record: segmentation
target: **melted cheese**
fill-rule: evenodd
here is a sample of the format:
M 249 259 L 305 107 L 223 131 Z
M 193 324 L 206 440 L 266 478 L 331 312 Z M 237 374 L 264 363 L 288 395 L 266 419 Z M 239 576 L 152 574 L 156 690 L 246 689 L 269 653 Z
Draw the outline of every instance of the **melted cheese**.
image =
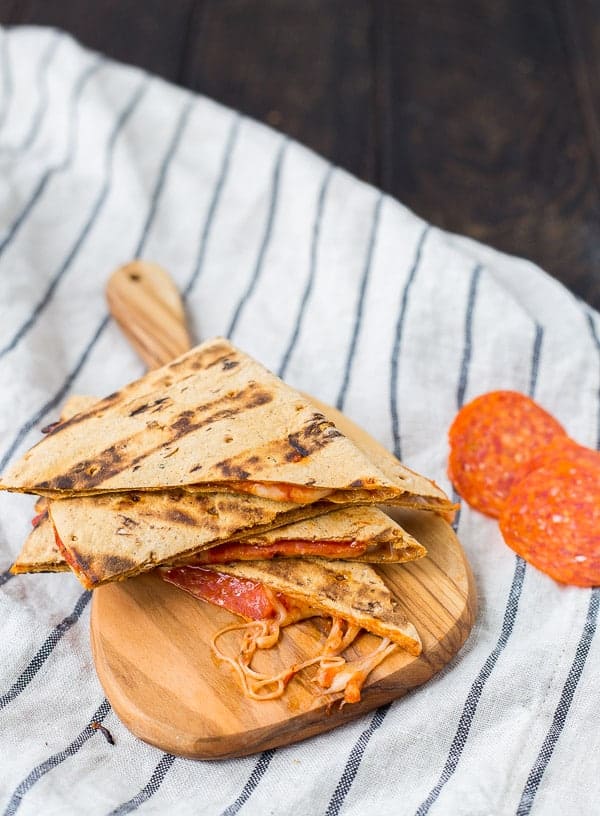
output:
M 237 675 L 245 696 L 254 700 L 272 700 L 282 696 L 288 683 L 298 672 L 312 665 L 319 664 L 316 681 L 326 695 L 344 693 L 343 704 L 359 701 L 361 689 L 368 675 L 397 645 L 386 639 L 370 654 L 349 663 L 342 655 L 361 632 L 361 627 L 337 616 L 333 616 L 330 631 L 318 654 L 301 663 L 291 665 L 274 674 L 261 673 L 251 666 L 256 650 L 276 647 L 282 628 L 304 619 L 323 615 L 308 603 L 274 591 L 263 584 L 251 580 L 242 581 L 216 571 L 200 567 L 160 568 L 161 577 L 199 598 L 228 609 L 245 618 L 246 622 L 227 626 L 212 636 L 211 647 L 217 658 L 230 665 Z M 222 637 L 235 631 L 238 636 L 226 653 L 219 644 Z
M 241 683 L 245 696 L 255 700 L 270 700 L 280 698 L 290 680 L 303 669 L 318 663 L 317 683 L 324 689 L 324 694 L 345 693 L 342 704 L 360 701 L 360 691 L 368 675 L 397 645 L 386 639 L 371 654 L 352 662 L 347 662 L 340 654 L 351 645 L 362 629 L 338 617 L 333 617 L 330 632 L 320 653 L 305 661 L 285 668 L 278 673 L 269 675 L 252 669 L 251 662 L 256 650 L 274 647 L 278 641 L 281 628 L 301 618 L 296 617 L 274 597 L 273 602 L 277 610 L 277 618 L 231 625 L 221 630 L 213 637 L 211 645 L 217 657 L 232 666 Z M 228 656 L 218 647 L 217 642 L 223 635 L 232 631 L 244 631 L 235 657 Z M 313 609 L 302 617 L 312 617 L 315 613 Z
M 239 481 L 222 484 L 230 491 L 247 493 L 276 501 L 290 502 L 298 504 L 306 504 L 313 503 L 331 494 L 333 490 L 285 483 L 248 481 Z
M 360 701 L 361 697 L 360 691 L 368 675 L 378 665 L 393 651 L 398 648 L 397 644 L 391 642 L 388 638 L 384 638 L 377 648 L 369 654 L 355 661 L 350 662 L 322 661 L 318 675 L 317 681 L 326 694 L 344 692 L 344 699 L 342 705 Z

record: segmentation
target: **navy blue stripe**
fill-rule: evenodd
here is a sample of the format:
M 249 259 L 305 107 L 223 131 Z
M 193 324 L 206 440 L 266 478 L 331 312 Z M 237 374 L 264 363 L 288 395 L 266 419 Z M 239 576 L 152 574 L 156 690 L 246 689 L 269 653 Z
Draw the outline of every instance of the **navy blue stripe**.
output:
M 1 574 L 0 575 L 0 587 L 7 583 L 10 580 L 15 576 L 9 571 L 6 571 Z
M 469 735 L 470 730 L 484 687 L 494 668 L 512 633 L 516 618 L 525 575 L 525 561 L 516 555 L 514 573 L 505 610 L 501 633 L 495 646 L 480 670 L 468 693 L 453 741 L 445 764 L 439 779 L 426 798 L 417 809 L 416 816 L 425 816 L 438 797 L 442 789 L 455 772 Z
M 4 29 L 2 40 L 2 50 L 1 55 L 3 84 L 2 108 L 0 111 L 0 129 L 4 126 L 8 113 L 12 96 L 13 89 L 12 68 L 10 60 L 8 45 L 8 32 Z
M 324 210 L 327 190 L 334 171 L 333 167 L 329 165 L 323 178 L 318 196 L 315 219 L 313 225 L 310 255 L 309 274 L 304 291 L 291 338 L 282 360 L 278 373 L 282 379 L 285 375 L 287 368 L 300 333 L 308 301 L 313 287 L 317 266 L 317 257 L 322 218 Z
M 396 327 L 391 359 L 390 405 L 395 458 L 401 459 L 401 443 L 400 422 L 398 406 L 398 383 L 400 351 L 403 330 L 410 292 L 420 264 L 424 244 L 430 228 L 427 224 L 421 234 L 418 241 L 412 267 L 410 271 L 402 293 L 401 303 Z
M 456 397 L 458 411 L 463 407 L 465 395 L 467 389 L 469 372 L 472 354 L 473 338 L 473 321 L 478 290 L 482 269 L 481 265 L 477 264 L 472 272 L 465 318 L 463 355 L 461 365 Z M 453 488 L 453 503 L 460 505 L 452 524 L 453 530 L 457 533 L 460 523 L 462 508 L 459 495 Z
M 270 749 L 263 752 L 260 756 L 249 778 L 237 799 L 222 812 L 221 816 L 235 816 L 243 806 L 249 799 L 267 770 L 275 753 L 275 749 Z
M 320 228 L 327 188 L 334 169 L 329 166 L 323 179 L 318 195 L 315 219 L 312 233 L 308 281 L 305 288 L 302 301 L 291 340 L 283 356 L 278 375 L 282 376 L 292 353 L 299 334 L 303 314 L 312 286 L 316 270 L 317 251 Z M 275 749 L 269 749 L 261 754 L 245 786 L 235 802 L 223 811 L 222 816 L 234 816 L 250 797 L 265 773 L 275 753 Z
M 571 666 L 554 714 L 552 722 L 526 781 L 517 810 L 517 816 L 528 816 L 544 774 L 565 724 L 577 685 L 583 672 L 588 654 L 596 631 L 600 601 L 600 589 L 596 588 L 591 591 L 586 618 L 576 651 L 575 657 Z M 591 336 L 598 352 L 600 352 L 600 342 L 591 313 L 586 308 L 585 312 Z M 600 451 L 600 385 L 598 395 L 598 410 L 596 446 Z
M 342 775 L 327 808 L 326 816 L 337 816 L 358 772 L 365 750 L 372 736 L 382 724 L 392 704 L 388 704 L 377 709 L 368 727 L 360 735 L 351 752 Z
M 145 221 L 138 242 L 134 251 L 134 257 L 140 257 L 155 219 L 158 205 L 164 187 L 171 162 L 178 149 L 196 99 L 190 95 L 180 111 L 174 130 L 163 157 L 161 163 Z
M 378 197 L 375 204 L 371 228 L 358 298 L 352 335 L 345 366 L 343 378 L 336 402 L 337 409 L 342 410 L 344 405 L 349 384 L 352 366 L 362 322 L 367 289 L 379 224 L 384 195 L 382 192 Z
M 535 335 L 530 377 L 529 394 L 532 398 L 535 394 L 541 356 L 541 349 L 543 340 L 544 330 L 542 326 L 537 322 L 535 325 Z
M 39 131 L 42 120 L 47 109 L 48 101 L 48 70 L 61 42 L 63 38 L 62 32 L 57 31 L 51 36 L 49 44 L 42 55 L 38 67 L 36 79 L 36 83 L 40 90 L 39 99 L 28 130 L 19 146 L 15 148 L 15 152 L 23 152 L 29 149 Z
M 7 692 L 0 696 L 0 710 L 13 701 L 32 681 L 65 633 L 79 620 L 91 597 L 91 593 L 86 591 L 79 598 L 72 612 L 61 621 L 51 632 L 19 677 Z
M 2 472 L 22 441 L 27 435 L 49 412 L 57 407 L 63 400 L 72 384 L 87 361 L 96 343 L 108 325 L 109 319 L 106 315 L 96 329 L 85 347 L 76 364 L 55 394 L 35 413 L 22 425 L 0 461 L 0 473 Z
M 380 727 L 389 708 L 388 706 L 378 710 L 374 716 L 369 726 L 361 735 L 352 750 L 344 772 L 329 805 L 327 816 L 337 816 L 338 813 L 359 769 L 364 751 L 373 733 Z M 466 311 L 464 332 L 465 336 L 463 354 L 457 391 L 457 398 L 458 408 L 462 407 L 467 384 L 472 351 L 472 327 L 479 280 L 481 273 L 481 265 L 476 265 L 472 273 Z M 427 230 L 426 226 L 420 239 L 415 256 L 415 260 L 404 289 L 396 335 L 395 351 L 397 364 L 396 373 L 399 360 L 402 325 L 407 306 L 408 290 L 413 282 L 419 266 L 423 245 Z M 457 527 L 459 515 L 455 522 Z
M 243 308 L 250 298 L 258 282 L 263 266 L 264 258 L 271 238 L 279 196 L 281 171 L 286 148 L 289 140 L 284 139 L 277 154 L 273 170 L 271 186 L 270 202 L 263 236 L 256 261 L 253 274 L 244 293 L 239 301 L 226 336 L 232 337 L 240 317 Z
M 458 386 L 457 391 L 457 405 L 458 409 L 463 408 L 472 353 L 473 317 L 479 281 L 481 276 L 482 268 L 480 264 L 477 264 L 472 273 L 469 291 L 465 322 L 465 339 Z
M 19 430 L 0 462 L 0 474 L 4 469 L 6 465 L 20 444 L 27 435 L 47 414 L 61 403 L 72 384 L 86 363 L 95 346 L 109 323 L 109 315 L 105 315 L 100 322 L 91 338 L 84 349 L 77 362 L 57 392 L 34 414 L 27 421 Z M 157 210 L 157 202 L 165 183 L 168 168 L 174 155 L 174 151 L 179 142 L 180 133 L 189 111 L 186 105 L 181 114 L 175 130 L 175 135 L 168 147 L 163 158 L 156 183 L 152 195 L 148 215 L 145 221 L 136 249 L 136 255 L 141 254 L 150 229 Z
M 238 138 L 241 119 L 241 115 L 236 115 L 231 124 L 225 146 L 217 179 L 207 213 L 200 239 L 197 257 L 192 273 L 182 293 L 184 300 L 188 297 L 195 286 L 204 266 L 204 262 L 211 230 L 222 193 L 229 172 L 233 151 Z
M 596 346 L 597 351 L 600 352 L 600 341 L 592 315 L 588 312 L 586 312 L 586 316 L 592 338 Z M 600 450 L 600 385 L 599 383 L 598 392 L 598 399 L 597 422 L 596 445 L 598 450 Z
M 32 770 L 28 775 L 18 786 L 12 795 L 3 816 L 14 816 L 21 804 L 24 797 L 43 776 L 65 761 L 68 757 L 73 756 L 93 735 L 99 733 L 89 723 L 72 742 L 63 750 L 51 756 Z M 101 704 L 91 717 L 90 722 L 102 723 L 110 710 L 110 705 L 106 699 Z
M 55 173 L 63 172 L 71 165 L 76 147 L 78 106 L 82 92 L 88 80 L 102 66 L 102 60 L 98 59 L 86 68 L 82 73 L 74 87 L 69 105 L 69 115 L 67 128 L 68 138 L 66 150 L 61 161 L 44 172 L 29 199 L 0 242 L 0 257 L 9 245 L 37 202 L 41 197 L 49 181 Z
M 416 811 L 416 816 L 425 816 L 440 794 L 443 788 L 455 772 L 464 749 L 483 689 L 493 670 L 512 633 L 517 614 L 526 571 L 526 562 L 519 556 L 515 556 L 515 566 L 500 635 L 495 647 L 489 655 L 479 672 L 468 693 L 450 750 L 438 781 Z M 536 322 L 531 364 L 530 379 L 530 396 L 534 396 L 538 377 L 543 337 L 543 328 Z
M 532 767 L 523 790 L 517 810 L 517 816 L 527 816 L 530 812 L 545 771 L 551 759 L 555 747 L 564 727 L 574 695 L 585 666 L 587 658 L 596 630 L 600 605 L 600 588 L 596 588 L 591 591 L 585 624 L 579 640 L 574 660 L 565 683 L 550 726 L 538 755 Z
M 125 108 L 118 117 L 107 144 L 104 162 L 103 182 L 98 195 L 95 200 L 85 223 L 74 244 L 59 268 L 51 278 L 50 283 L 29 316 L 19 328 L 12 338 L 0 351 L 0 359 L 13 349 L 35 323 L 38 317 L 50 302 L 60 281 L 77 256 L 102 209 L 110 191 L 112 179 L 114 151 L 117 138 L 135 109 L 148 87 L 148 81 L 144 80 L 138 87 Z
M 156 793 L 160 787 L 167 773 L 175 761 L 175 756 L 168 754 L 164 754 L 155 768 L 148 783 L 133 797 L 110 812 L 109 816 L 123 816 L 136 810 Z

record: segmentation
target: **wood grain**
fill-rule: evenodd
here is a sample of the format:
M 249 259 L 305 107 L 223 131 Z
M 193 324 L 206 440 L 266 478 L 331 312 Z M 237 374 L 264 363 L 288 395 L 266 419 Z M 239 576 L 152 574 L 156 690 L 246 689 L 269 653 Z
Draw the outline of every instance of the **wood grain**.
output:
M 106 295 L 110 310 L 129 341 L 149 368 L 158 368 L 191 348 L 191 341 L 186 325 L 185 313 L 179 292 L 169 274 L 159 266 L 145 261 L 137 260 L 118 268 L 110 277 L 106 287 Z
M 429 549 L 429 557 L 413 564 L 377 568 L 409 619 L 415 624 L 423 643 L 423 652 L 417 659 L 404 652 L 393 653 L 370 676 L 360 703 L 328 710 L 328 698 L 319 697 L 311 668 L 294 678 L 281 699 L 260 702 L 244 699 L 232 670 L 219 664 L 211 653 L 210 639 L 219 629 L 239 619 L 221 609 L 199 601 L 151 574 L 95 589 L 91 623 L 92 647 L 98 676 L 117 715 L 137 737 L 173 754 L 201 759 L 241 756 L 297 741 L 331 729 L 399 697 L 430 679 L 453 658 L 469 634 L 476 612 L 474 583 L 464 553 L 447 523 L 432 514 L 396 510 L 396 518 Z M 325 631 L 323 618 L 286 627 L 276 650 L 260 654 L 255 663 L 263 670 L 275 670 L 317 653 Z M 356 657 L 372 650 L 378 639 L 364 634 L 349 652 Z
M 91 617 L 91 642 L 97 673 L 112 706 L 125 725 L 140 738 L 173 754 L 202 759 L 239 756 L 296 741 L 332 728 L 396 698 L 429 679 L 453 658 L 467 637 L 475 619 L 476 593 L 468 562 L 449 524 L 432 513 L 394 510 L 389 512 L 429 549 L 428 557 L 408 565 L 378 568 L 409 620 L 416 626 L 424 646 L 419 659 L 402 652 L 392 654 L 371 674 L 360 703 L 333 710 L 306 671 L 293 680 L 280 700 L 258 702 L 245 699 L 231 670 L 220 666 L 210 650 L 211 637 L 222 627 L 239 619 L 228 612 L 195 599 L 152 574 L 95 589 Z M 126 335 L 150 368 L 159 365 L 187 349 L 190 342 L 180 295 L 167 272 L 151 263 L 136 261 L 117 270 L 107 284 L 107 297 L 111 311 Z M 315 654 L 323 636 L 325 620 L 319 618 L 286 628 L 276 650 L 257 654 L 256 666 L 268 671 L 302 661 Z M 368 454 L 394 458 L 381 444 L 336 409 L 308 397 Z M 350 650 L 354 656 L 368 653 L 378 641 L 365 633 Z

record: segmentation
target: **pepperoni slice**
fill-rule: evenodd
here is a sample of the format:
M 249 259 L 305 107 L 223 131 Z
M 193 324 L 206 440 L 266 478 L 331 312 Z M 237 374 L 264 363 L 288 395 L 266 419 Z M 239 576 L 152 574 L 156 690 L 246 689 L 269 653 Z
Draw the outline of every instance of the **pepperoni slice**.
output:
M 556 580 L 564 583 L 587 587 L 600 585 L 600 454 L 570 441 L 562 446 L 554 442 L 541 458 L 545 462 L 516 484 L 508 497 L 499 521 L 501 532 L 507 544 L 526 560 Z
M 283 557 L 287 558 L 313 556 L 321 556 L 333 559 L 351 559 L 364 554 L 367 549 L 367 542 L 345 541 L 331 541 L 287 540 L 283 539 L 270 544 L 246 544 L 242 541 L 221 544 L 198 553 L 185 562 L 189 565 L 216 564 L 244 560 L 262 560 Z
M 161 569 L 160 574 L 163 579 L 183 589 L 196 597 L 222 607 L 249 620 L 260 620 L 275 616 L 276 612 L 268 593 L 260 583 L 247 579 L 242 579 L 199 567 L 176 567 Z
M 492 517 L 498 517 L 513 486 L 527 470 L 532 459 L 556 437 L 566 437 L 566 432 L 558 421 L 527 396 L 513 391 L 494 391 L 478 397 L 463 407 L 456 416 L 449 431 L 450 452 L 448 474 L 458 493 L 474 508 Z
M 577 465 L 594 469 L 600 465 L 600 452 L 581 445 L 567 436 L 556 436 L 548 445 L 541 449 L 526 463 L 519 468 L 515 478 L 515 483 L 524 478 L 528 473 L 543 467 L 552 467 L 562 462 L 566 466 L 573 466 Z

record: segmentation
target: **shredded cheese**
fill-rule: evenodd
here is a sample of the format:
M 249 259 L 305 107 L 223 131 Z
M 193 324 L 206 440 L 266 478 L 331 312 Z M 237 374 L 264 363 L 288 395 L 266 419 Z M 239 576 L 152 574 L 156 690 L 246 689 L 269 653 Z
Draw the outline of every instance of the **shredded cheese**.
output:
M 316 681 L 324 690 L 324 694 L 345 693 L 342 704 L 360 701 L 361 689 L 368 675 L 398 645 L 385 638 L 372 653 L 355 661 L 347 662 L 341 655 L 357 637 L 362 629 L 338 617 L 333 617 L 330 631 L 320 654 L 301 663 L 292 665 L 275 674 L 270 675 L 252 669 L 251 662 L 257 650 L 273 648 L 278 641 L 281 628 L 299 619 L 298 614 L 291 614 L 272 592 L 272 601 L 276 617 L 262 620 L 230 625 L 215 634 L 211 642 L 212 649 L 218 658 L 232 666 L 240 681 L 245 695 L 253 700 L 273 700 L 281 697 L 293 676 L 305 668 L 318 663 L 319 667 Z M 217 644 L 222 636 L 233 631 L 242 631 L 243 635 L 239 644 L 237 656 L 232 657 L 222 651 Z M 307 608 L 302 617 L 313 616 Z
M 384 638 L 377 648 L 369 654 L 355 661 L 339 663 L 331 661 L 322 661 L 317 679 L 318 684 L 323 688 L 326 694 L 344 692 L 344 699 L 341 705 L 360 701 L 360 691 L 368 675 L 378 665 L 393 651 L 397 648 L 397 644 L 391 642 L 388 638 Z

